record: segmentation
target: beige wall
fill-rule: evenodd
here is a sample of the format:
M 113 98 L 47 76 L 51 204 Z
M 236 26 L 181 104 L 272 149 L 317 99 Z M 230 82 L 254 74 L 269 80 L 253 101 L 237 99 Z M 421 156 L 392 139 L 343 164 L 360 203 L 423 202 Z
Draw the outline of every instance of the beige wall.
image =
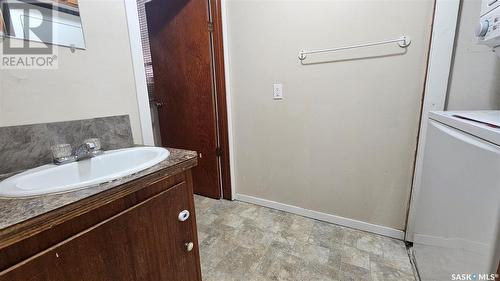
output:
M 404 1 L 253 1 L 229 0 L 227 4 L 229 53 L 235 157 L 236 192 L 240 194 L 248 195 L 397 229 L 404 229 L 411 182 L 420 106 L 432 14 L 433 2 L 424 0 Z M 330 60 L 338 61 L 304 66 L 298 62 L 297 53 L 301 48 L 315 49 L 396 38 L 404 34 L 411 36 L 413 41 L 407 53 L 395 45 L 311 57 L 307 61 L 324 62 Z M 284 83 L 284 101 L 275 101 L 271 97 L 274 82 Z
M 448 92 L 447 110 L 469 110 L 492 109 L 500 109 L 500 72 L 500 59 L 492 53 L 491 49 L 483 45 L 478 45 L 474 32 L 476 26 L 479 20 L 481 1 L 477 0 L 466 0 L 462 2 L 453 61 L 451 76 Z
M 124 0 L 109 0 L 105 1 L 91 0 L 79 0 L 87 50 L 71 53 L 68 48 L 58 47 L 58 60 L 59 68 L 55 70 L 0 70 L 0 126 L 19 125 L 24 124 L 71 120 L 114 115 L 129 114 L 135 143 L 142 143 L 129 39 L 124 4 Z

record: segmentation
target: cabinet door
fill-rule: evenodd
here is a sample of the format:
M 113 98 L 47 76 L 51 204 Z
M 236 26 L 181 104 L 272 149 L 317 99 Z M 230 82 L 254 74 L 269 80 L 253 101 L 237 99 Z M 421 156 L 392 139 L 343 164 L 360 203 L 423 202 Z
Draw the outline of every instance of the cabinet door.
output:
M 0 281 L 70 281 L 81 280 L 89 281 L 140 280 L 197 281 L 201 279 L 192 194 L 188 185 L 183 182 L 79 234 L 55 246 L 0 274 Z M 179 221 L 178 216 L 182 210 L 188 210 L 192 215 L 185 221 Z M 194 247 L 191 251 L 187 251 L 185 243 L 194 242 Z

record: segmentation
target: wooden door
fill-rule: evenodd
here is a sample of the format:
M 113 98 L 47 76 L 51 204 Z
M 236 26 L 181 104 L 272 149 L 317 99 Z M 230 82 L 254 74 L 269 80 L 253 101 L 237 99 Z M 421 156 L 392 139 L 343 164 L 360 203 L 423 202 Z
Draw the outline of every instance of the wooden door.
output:
M 154 77 L 154 93 L 156 98 L 162 105 L 159 110 L 159 119 L 162 142 L 162 146 L 194 150 L 199 153 L 199 165 L 193 169 L 194 185 L 195 193 L 214 198 L 221 198 L 221 190 L 217 152 L 217 145 L 216 104 L 214 96 L 211 41 L 208 25 L 209 19 L 208 0 L 154 0 L 146 4 L 149 37 Z
M 168 190 L 161 193 L 75 236 L 0 274 L 0 281 L 107 281 L 111 280 L 130 281 L 201 281 L 201 275 L 194 212 L 194 206 L 189 199 L 190 193 L 186 183 L 182 182 Z M 189 210 L 193 215 L 184 222 L 178 221 L 178 213 L 185 209 Z M 185 246 L 186 242 L 193 242 L 195 245 L 192 251 L 188 252 Z

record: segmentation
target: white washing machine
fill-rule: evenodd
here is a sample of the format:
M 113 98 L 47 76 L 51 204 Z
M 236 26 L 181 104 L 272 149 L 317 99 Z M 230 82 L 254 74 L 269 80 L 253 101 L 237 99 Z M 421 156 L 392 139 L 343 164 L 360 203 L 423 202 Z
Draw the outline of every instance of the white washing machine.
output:
M 496 273 L 500 258 L 500 111 L 478 111 L 450 112 L 431 112 L 429 118 L 420 183 L 412 201 L 413 214 L 410 218 L 411 229 L 407 229 L 413 243 L 413 252 L 420 277 L 424 281 L 437 280 L 494 280 L 481 278 L 490 277 Z M 466 276 L 471 279 L 459 279 Z

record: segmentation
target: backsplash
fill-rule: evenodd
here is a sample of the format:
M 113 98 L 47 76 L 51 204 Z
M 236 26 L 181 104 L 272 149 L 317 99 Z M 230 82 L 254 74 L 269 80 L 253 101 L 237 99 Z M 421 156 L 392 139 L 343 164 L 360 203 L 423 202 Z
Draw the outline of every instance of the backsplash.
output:
M 0 127 L 0 175 L 14 172 L 31 168 L 52 162 L 52 159 L 50 147 L 55 144 L 68 143 L 74 148 L 82 143 L 86 138 L 96 137 L 101 140 L 101 145 L 103 150 L 109 150 L 133 146 L 133 140 L 129 117 L 128 115 L 116 116 L 81 120 L 17 126 Z

